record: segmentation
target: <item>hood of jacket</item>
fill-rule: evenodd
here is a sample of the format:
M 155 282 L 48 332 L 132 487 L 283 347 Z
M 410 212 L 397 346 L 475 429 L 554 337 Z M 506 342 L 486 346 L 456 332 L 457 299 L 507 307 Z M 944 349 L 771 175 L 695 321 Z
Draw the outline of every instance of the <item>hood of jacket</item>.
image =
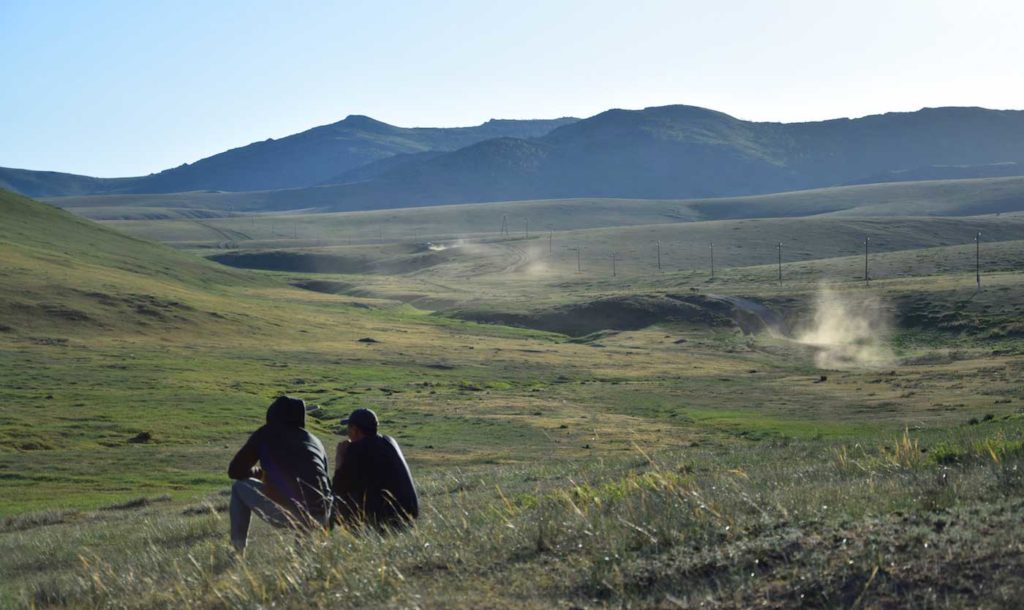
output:
M 281 396 L 276 399 L 268 408 L 266 416 L 266 424 L 272 426 L 289 426 L 301 428 L 305 428 L 306 418 L 306 412 L 304 400 L 286 396 Z

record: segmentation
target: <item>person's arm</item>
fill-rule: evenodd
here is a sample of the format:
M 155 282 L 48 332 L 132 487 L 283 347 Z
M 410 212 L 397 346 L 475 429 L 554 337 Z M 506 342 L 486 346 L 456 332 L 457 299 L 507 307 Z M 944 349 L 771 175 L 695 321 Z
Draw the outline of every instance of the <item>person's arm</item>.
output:
M 231 479 L 238 480 L 242 480 L 252 478 L 261 478 L 262 474 L 262 470 L 257 464 L 259 461 L 259 455 L 257 439 L 259 431 L 252 434 L 243 447 L 239 450 L 231 461 L 228 468 L 228 475 Z
M 348 448 L 352 442 L 346 439 L 338 443 L 336 447 L 335 458 L 335 468 L 334 470 L 335 474 L 341 469 L 344 463 Z
M 359 450 L 344 440 L 338 447 L 336 466 L 332 480 L 332 490 L 336 503 L 337 517 L 344 522 L 351 522 L 358 521 L 362 519 L 360 493 L 358 489 Z
M 339 443 L 336 449 L 336 464 L 332 481 L 332 489 L 336 496 L 344 496 L 353 491 L 356 483 L 356 479 L 357 471 L 355 462 L 357 461 L 353 456 L 352 446 L 350 442 L 346 440 Z

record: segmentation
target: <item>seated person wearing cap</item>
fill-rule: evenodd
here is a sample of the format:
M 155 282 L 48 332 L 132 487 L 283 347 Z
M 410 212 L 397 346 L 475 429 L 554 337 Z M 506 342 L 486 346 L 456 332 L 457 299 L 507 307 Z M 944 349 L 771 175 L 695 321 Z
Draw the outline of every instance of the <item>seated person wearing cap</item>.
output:
M 245 550 L 252 511 L 276 527 L 294 527 L 302 529 L 328 526 L 332 502 L 326 452 L 320 440 L 305 429 L 306 411 L 304 400 L 281 395 L 268 407 L 265 425 L 256 430 L 233 458 L 228 468 L 228 476 L 234 480 L 229 509 L 231 525 L 231 542 L 240 553 Z
M 418 516 L 418 499 L 408 466 L 396 441 L 390 437 L 378 434 L 378 418 L 370 409 L 357 409 L 340 423 L 347 425 L 348 440 L 338 443 L 332 489 L 335 496 L 336 520 L 349 525 L 364 523 L 377 527 L 400 527 L 408 525 Z

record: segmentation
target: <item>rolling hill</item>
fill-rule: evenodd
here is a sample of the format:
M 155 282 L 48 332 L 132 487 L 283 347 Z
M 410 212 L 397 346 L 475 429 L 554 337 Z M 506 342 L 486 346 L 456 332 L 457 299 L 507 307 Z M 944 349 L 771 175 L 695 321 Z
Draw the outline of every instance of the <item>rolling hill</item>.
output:
M 212 325 L 238 331 L 239 325 L 221 313 L 222 292 L 229 289 L 252 288 L 266 284 L 266 280 L 219 266 L 164 246 L 133 238 L 61 210 L 0 189 L 0 208 L 4 221 L 0 226 L 0 292 L 0 334 L 32 341 L 44 339 L 54 333 L 66 338 L 70 335 L 118 335 L 158 329 L 163 333 L 199 329 L 207 332 Z
M 708 220 L 807 216 L 829 214 L 849 216 L 966 216 L 1024 211 L 1024 177 L 993 178 L 870 184 L 808 190 L 753 196 L 704 199 L 640 199 L 576 198 L 496 202 L 333 213 L 325 216 L 333 201 L 331 187 L 250 193 L 201 193 L 68 197 L 47 200 L 88 218 L 124 222 L 120 229 L 161 241 L 167 236 L 160 228 L 149 234 L 149 224 L 177 219 L 185 233 L 208 233 L 195 220 L 207 217 L 215 227 L 245 231 L 252 239 L 276 239 L 274 227 L 284 236 L 292 236 L 294 226 L 306 240 L 330 234 L 346 240 L 365 241 L 382 226 L 391 238 L 455 237 L 499 231 L 502 215 L 507 215 L 513 232 L 524 231 L 527 220 L 535 230 L 562 230 L 608 226 Z M 256 214 L 252 213 L 292 209 L 293 214 Z M 185 235 L 172 241 L 196 241 Z M 235 217 L 213 220 L 217 216 Z

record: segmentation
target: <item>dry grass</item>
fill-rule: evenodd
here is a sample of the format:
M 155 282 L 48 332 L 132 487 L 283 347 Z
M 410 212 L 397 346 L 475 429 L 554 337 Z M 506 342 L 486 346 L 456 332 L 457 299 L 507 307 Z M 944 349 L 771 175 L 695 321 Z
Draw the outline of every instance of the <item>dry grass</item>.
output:
M 4 534 L 4 571 L 21 576 L 4 590 L 13 603 L 45 606 L 169 608 L 182 607 L 548 607 L 555 605 L 707 606 L 723 607 L 815 605 L 876 607 L 1002 605 L 1023 591 L 1020 529 L 1012 524 L 1020 509 L 1020 453 L 952 467 L 918 459 L 922 441 L 908 433 L 894 446 L 866 450 L 877 458 L 858 462 L 855 469 L 820 458 L 829 445 L 742 449 L 727 456 L 697 449 L 681 453 L 635 452 L 632 457 L 576 466 L 572 469 L 519 466 L 431 475 L 422 481 L 425 511 L 415 530 L 388 535 L 344 530 L 297 539 L 287 533 L 260 526 L 244 561 L 229 552 L 226 517 L 216 512 L 196 514 L 144 508 L 137 514 L 72 529 L 58 524 L 30 532 Z M 1006 428 L 980 443 L 997 442 L 1012 433 L 1019 442 L 1021 428 Z M 47 571 L 33 574 L 29 566 L 45 557 Z M 996 586 L 980 587 L 974 577 L 986 573 Z

